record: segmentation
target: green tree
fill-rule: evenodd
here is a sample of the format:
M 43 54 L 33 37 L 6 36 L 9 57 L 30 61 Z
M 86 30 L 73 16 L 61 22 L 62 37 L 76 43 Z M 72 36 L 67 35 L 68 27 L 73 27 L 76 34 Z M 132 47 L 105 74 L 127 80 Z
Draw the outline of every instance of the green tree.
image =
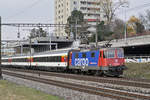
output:
M 106 40 L 111 39 L 111 35 L 113 34 L 112 30 L 111 32 L 110 29 L 109 25 L 105 25 L 104 22 L 105 21 L 101 21 L 97 26 L 97 32 L 98 36 L 97 34 L 98 37 L 98 41 L 102 41 Z M 95 34 L 93 34 L 93 35 L 90 39 L 89 38 L 90 42 L 95 42 Z
M 68 36 L 72 35 L 70 33 L 72 32 L 75 40 L 76 36 L 76 34 L 78 38 L 79 37 L 81 33 L 85 32 L 86 28 L 85 30 L 85 24 L 86 26 L 84 19 L 84 15 L 81 11 L 75 10 L 73 12 L 72 10 L 71 16 L 68 17 L 67 22 L 68 25 L 65 27 L 65 31 L 68 35 Z M 76 26 L 77 27 L 77 35 L 76 33 Z
M 146 14 L 144 15 L 145 14 L 140 14 L 139 18 L 141 22 L 142 25 L 144 25 L 145 29 L 150 30 L 150 10 L 146 10 Z
M 41 28 L 37 29 L 33 28 L 30 33 L 30 37 L 32 38 L 41 37 L 45 37 L 49 34 L 47 32 L 42 29 L 44 28 Z
M 139 22 L 135 22 L 136 28 L 136 30 L 137 34 L 142 33 L 144 32 L 145 28 L 143 24 Z

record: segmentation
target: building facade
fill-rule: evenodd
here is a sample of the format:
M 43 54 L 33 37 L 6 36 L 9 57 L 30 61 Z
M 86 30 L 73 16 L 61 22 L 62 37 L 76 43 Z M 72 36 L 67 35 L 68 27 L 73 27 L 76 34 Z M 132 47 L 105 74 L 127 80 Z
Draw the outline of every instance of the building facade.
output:
M 74 10 L 78 10 L 82 12 L 84 15 L 84 20 L 89 22 L 87 23 L 90 25 L 96 25 L 96 21 L 98 20 L 100 21 L 105 19 L 100 7 L 100 1 L 102 0 L 55 0 L 55 24 L 66 24 L 67 22 L 68 17 L 70 16 L 72 11 Z M 65 28 L 63 27 L 56 27 L 55 32 L 57 37 L 58 36 L 67 36 L 67 34 L 65 32 Z M 90 26 L 89 31 L 96 32 L 96 28 L 95 27 L 91 27 Z

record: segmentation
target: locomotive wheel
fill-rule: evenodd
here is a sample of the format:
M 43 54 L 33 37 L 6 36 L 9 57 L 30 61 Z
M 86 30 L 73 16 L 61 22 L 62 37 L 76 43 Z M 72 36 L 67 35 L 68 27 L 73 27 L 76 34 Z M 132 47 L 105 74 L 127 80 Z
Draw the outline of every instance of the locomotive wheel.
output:
M 103 76 L 104 75 L 103 71 L 96 71 L 95 74 L 95 76 Z

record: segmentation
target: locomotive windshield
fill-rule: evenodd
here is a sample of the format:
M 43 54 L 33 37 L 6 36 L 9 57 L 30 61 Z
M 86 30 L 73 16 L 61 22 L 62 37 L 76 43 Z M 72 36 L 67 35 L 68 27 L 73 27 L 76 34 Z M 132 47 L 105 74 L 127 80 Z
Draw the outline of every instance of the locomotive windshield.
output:
M 117 49 L 109 49 L 104 51 L 104 56 L 103 54 L 104 58 L 115 58 L 115 52 L 117 56 L 117 58 L 124 58 L 124 54 L 123 49 L 119 48 Z
M 104 51 L 104 58 L 115 58 L 115 49 L 112 49 Z

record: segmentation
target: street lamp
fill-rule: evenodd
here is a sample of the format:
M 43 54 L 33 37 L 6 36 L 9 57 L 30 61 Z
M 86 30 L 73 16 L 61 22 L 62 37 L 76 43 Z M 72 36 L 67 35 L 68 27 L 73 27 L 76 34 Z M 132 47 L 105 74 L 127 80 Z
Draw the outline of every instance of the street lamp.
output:
M 125 26 L 124 31 L 124 35 L 125 43 L 127 43 L 127 19 L 126 21 L 127 17 L 126 14 L 126 10 L 129 6 L 126 2 L 125 5 L 121 6 L 126 9 L 124 10 L 125 16 L 125 24 L 124 28 Z

